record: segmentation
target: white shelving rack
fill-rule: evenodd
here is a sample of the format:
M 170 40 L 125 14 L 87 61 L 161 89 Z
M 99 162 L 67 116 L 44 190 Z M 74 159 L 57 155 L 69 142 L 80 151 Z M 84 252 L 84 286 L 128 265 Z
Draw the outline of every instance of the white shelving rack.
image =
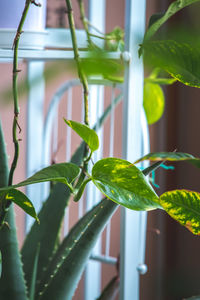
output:
M 145 10 L 146 0 L 126 0 L 125 27 L 125 53 L 110 53 L 109 57 L 113 59 L 124 59 L 127 64 L 123 89 L 123 158 L 133 162 L 149 150 L 148 130 L 142 107 L 143 97 L 143 67 L 141 59 L 138 58 L 138 46 L 142 41 L 144 33 L 145 23 Z M 139 280 L 140 274 L 146 273 L 146 267 L 144 263 L 145 257 L 146 222 L 147 216 L 145 212 L 136 212 L 125 209 L 121 209 L 120 258 L 120 300 L 139 300 Z M 43 78 L 38 83 L 30 86 L 28 101 L 27 132 L 27 176 L 29 176 L 38 169 L 49 163 L 48 159 L 44 162 L 43 152 L 45 143 L 48 145 L 48 141 L 44 143 L 44 136 L 51 136 L 51 123 L 55 115 L 51 112 L 49 116 L 50 121 L 49 125 L 43 123 L 43 109 L 45 89 L 45 83 Z M 61 60 L 72 61 L 74 57 L 72 50 L 61 50 L 64 48 L 72 48 L 69 29 L 47 29 L 47 35 L 44 49 L 34 50 L 19 50 L 19 59 L 27 60 L 28 68 L 27 78 L 30 83 L 38 76 L 43 77 L 44 65 L 46 61 Z M 94 300 L 99 295 L 101 282 L 101 262 L 115 264 L 117 259 L 108 255 L 101 256 L 101 241 L 99 241 L 96 246 L 92 256 L 97 258 L 89 262 L 86 272 L 85 279 L 85 300 Z M 106 0 L 89 0 L 89 16 L 91 23 L 104 32 Z M 99 85 L 91 85 L 90 92 L 93 98 L 92 104 L 93 118 L 92 123 L 95 124 L 95 118 L 103 109 L 102 101 L 104 93 L 104 82 Z M 32 186 L 27 187 L 27 193 L 30 198 L 44 199 L 45 187 L 42 183 L 36 189 Z M 68 99 L 70 99 L 71 88 L 79 83 L 75 81 L 64 84 L 53 97 L 54 104 L 58 103 L 63 92 L 68 91 Z M 86 47 L 86 37 L 83 31 L 77 30 L 78 45 L 80 50 L 80 57 L 87 57 L 87 52 L 81 50 Z M 0 62 L 12 61 L 13 53 L 12 49 L 0 49 Z M 89 197 L 95 192 L 89 187 L 87 194 L 89 198 L 87 208 L 89 209 L 93 204 Z M 114 114 L 111 113 L 111 130 L 113 133 L 114 119 Z M 27 227 L 31 227 L 29 218 L 27 221 Z M 100 138 L 103 138 L 103 132 L 99 131 Z M 33 204 L 38 206 L 38 210 L 41 203 L 37 202 Z M 112 146 L 110 146 L 110 155 L 112 156 Z M 98 153 L 97 156 L 101 157 L 102 153 Z M 48 46 L 52 50 L 45 50 Z M 106 238 L 109 239 L 109 230 Z M 34 146 L 37 139 L 37 147 Z

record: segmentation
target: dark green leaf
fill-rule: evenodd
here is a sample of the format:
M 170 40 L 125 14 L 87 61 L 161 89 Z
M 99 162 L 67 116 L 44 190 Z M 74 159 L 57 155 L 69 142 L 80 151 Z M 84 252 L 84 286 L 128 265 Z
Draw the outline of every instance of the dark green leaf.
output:
M 194 165 L 199 168 L 200 168 L 200 159 L 198 158 L 196 158 L 192 155 L 187 153 L 177 152 L 153 152 L 155 153 L 150 153 L 139 159 L 133 164 L 146 160 L 155 161 L 186 161 Z
M 92 152 L 96 151 L 99 147 L 99 141 L 98 136 L 95 131 L 87 126 L 88 125 L 83 124 L 70 120 L 65 120 L 64 118 L 64 120 L 68 126 L 70 126 L 88 145 Z
M 74 201 L 77 202 L 80 200 L 83 193 L 87 184 L 87 183 L 91 181 L 91 178 L 88 178 L 84 181 L 83 181 L 77 192 L 77 193 L 74 198 Z
M 35 298 L 36 285 L 37 275 L 38 264 L 39 256 L 40 248 L 40 244 L 38 244 L 35 255 L 34 263 L 32 272 L 32 276 L 30 290 L 30 297 L 29 295 L 30 299 L 28 300 L 34 300 Z
M 8 191 L 5 196 L 6 200 L 12 201 L 13 202 L 23 209 L 25 212 L 34 218 L 35 218 L 38 223 L 39 223 L 39 220 L 35 211 L 34 207 L 32 203 L 27 197 L 25 194 L 18 190 L 14 189 Z
M 183 299 L 186 300 L 200 300 L 200 296 L 194 296 L 192 297 Z
M 59 258 L 55 253 L 57 262 L 57 269 L 53 268 L 54 272 L 50 278 L 46 277 L 47 281 L 42 287 L 39 291 L 37 299 L 40 300 L 50 300 L 48 299 L 57 300 L 72 299 L 73 295 L 85 266 L 99 235 L 102 231 L 116 209 L 118 205 L 106 199 L 104 199 L 81 219 L 79 221 L 71 231 L 61 245 L 59 250 Z
M 125 160 L 114 158 L 106 158 L 99 161 L 93 166 L 92 173 L 92 179 L 94 183 L 100 191 L 110 199 L 115 202 L 121 205 L 129 208 L 135 210 L 151 210 L 160 207 L 158 203 L 158 198 L 151 186 L 150 186 L 142 172 L 132 164 Z
M 2 269 L 2 259 L 1 250 L 0 252 L 0 277 L 1 279 Z
M 200 87 L 200 52 L 199 48 L 195 48 L 185 43 L 179 43 L 175 41 L 171 40 L 164 40 L 160 41 L 150 41 L 143 44 L 142 47 L 144 49 L 145 61 L 150 64 L 154 67 L 158 67 L 169 73 L 173 77 L 177 80 L 189 86 L 196 87 Z
M 102 293 L 97 299 L 98 300 L 115 300 L 119 292 L 119 287 L 120 281 L 119 276 L 115 276 L 107 285 L 104 289 Z
M 176 0 L 178 1 L 173 1 L 169 6 L 167 10 L 164 14 L 157 15 L 154 19 L 151 19 L 150 27 L 148 29 L 145 34 L 144 39 L 145 40 L 147 40 L 151 38 L 166 21 L 177 12 L 185 7 L 190 5 L 194 3 L 200 1 L 198 0 Z
M 13 300 L 27 300 L 26 291 L 26 285 L 24 280 L 24 276 L 22 268 L 21 258 L 20 257 L 16 231 L 15 218 L 14 216 L 13 205 L 11 205 L 7 213 L 5 221 L 7 222 L 8 226 L 4 223 L 0 231 L 0 250 L 2 257 L 2 274 L 0 282 L 0 299 Z M 7 160 L 7 154 L 5 148 L 5 144 L 0 123 L 0 183 L 0 187 L 6 186 L 8 181 L 8 174 L 9 172 Z
M 57 181 L 66 184 L 71 190 L 71 183 L 76 179 L 79 174 L 79 168 L 77 165 L 70 163 L 58 163 L 60 164 L 55 164 L 45 168 L 39 171 L 32 176 L 27 179 L 26 180 L 15 185 L 2 188 L 0 188 L 0 191 L 5 191 L 24 186 L 37 183 L 49 181 Z
M 148 124 L 152 124 L 158 121 L 162 116 L 164 111 L 165 101 L 164 94 L 161 88 L 158 84 L 151 83 L 149 82 L 145 82 L 144 85 L 144 89 L 143 104 L 147 119 L 148 123 Z
M 199 235 L 200 235 L 200 194 L 196 192 L 185 190 L 173 190 L 175 191 L 170 191 L 165 193 L 160 196 L 160 203 L 165 210 L 168 214 L 182 225 L 184 226 L 194 234 Z

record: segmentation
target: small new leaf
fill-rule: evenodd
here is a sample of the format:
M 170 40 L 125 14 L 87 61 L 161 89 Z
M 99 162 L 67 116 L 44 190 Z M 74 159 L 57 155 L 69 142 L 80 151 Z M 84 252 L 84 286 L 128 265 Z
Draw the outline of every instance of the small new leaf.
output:
M 136 167 L 128 161 L 116 158 L 106 158 L 99 161 L 93 166 L 92 173 L 92 181 L 103 194 L 111 200 L 121 205 L 134 210 L 151 210 L 156 208 L 160 208 L 158 201 L 158 197 L 152 188 L 147 181 L 145 177 L 141 171 Z
M 194 234 L 196 235 L 200 235 L 200 194 L 196 192 L 185 190 L 176 190 L 172 191 L 166 192 L 160 196 L 160 203 L 161 205 L 169 215 L 177 221 L 182 225 L 184 226 Z
M 87 126 L 88 125 L 83 124 L 70 120 L 68 120 L 64 119 L 65 123 L 73 129 L 88 145 L 92 152 L 96 151 L 99 147 L 99 141 L 98 136 L 95 131 Z
M 5 199 L 13 202 L 19 206 L 21 208 L 28 214 L 34 218 L 35 218 L 38 223 L 39 223 L 39 220 L 35 211 L 35 209 L 32 203 L 25 194 L 18 190 L 14 189 L 12 189 L 6 193 Z

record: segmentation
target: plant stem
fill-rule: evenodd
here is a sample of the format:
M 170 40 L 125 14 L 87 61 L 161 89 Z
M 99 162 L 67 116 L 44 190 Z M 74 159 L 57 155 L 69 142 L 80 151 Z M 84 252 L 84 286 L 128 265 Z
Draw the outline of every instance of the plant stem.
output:
M 74 54 L 74 59 L 75 59 L 78 71 L 78 75 L 82 84 L 83 88 L 84 98 L 84 123 L 87 125 L 89 125 L 89 121 L 88 104 L 88 94 L 89 96 L 88 82 L 85 74 L 81 66 L 81 62 L 78 50 L 76 35 L 75 30 L 75 25 L 73 16 L 73 12 L 71 2 L 70 0 L 66 0 L 66 2 L 68 13 L 68 18 L 71 35 L 73 48 Z
M 68 18 L 71 35 L 72 42 L 74 54 L 74 58 L 76 62 L 78 73 L 79 78 L 81 83 L 83 87 L 84 101 L 84 123 L 89 126 L 89 106 L 88 101 L 89 103 L 88 95 L 89 97 L 89 91 L 87 78 L 81 65 L 81 62 L 78 49 L 76 36 L 75 29 L 75 24 L 74 20 L 72 7 L 71 2 L 70 0 L 66 0 L 67 9 L 68 13 Z M 87 144 L 85 145 L 84 158 L 83 167 L 77 183 L 75 187 L 76 188 L 80 188 L 81 185 L 85 177 L 85 173 L 87 172 L 88 166 L 88 162 L 87 158 L 89 153 L 89 148 Z M 84 14 L 84 9 L 83 12 Z
M 81 19 L 84 27 L 85 31 L 86 32 L 89 45 L 93 44 L 92 43 L 91 36 L 89 32 L 88 24 L 87 19 L 85 16 L 85 11 L 84 7 L 83 0 L 78 0 L 80 12 Z
M 13 44 L 14 53 L 13 62 L 13 69 L 12 86 L 13 92 L 14 110 L 14 114 L 12 130 L 12 134 L 14 146 L 14 157 L 11 166 L 9 174 L 8 183 L 8 185 L 12 185 L 14 172 L 16 168 L 18 160 L 19 154 L 19 141 L 17 135 L 17 128 L 21 133 L 21 129 L 18 122 L 19 112 L 18 97 L 17 80 L 18 74 L 21 70 L 18 70 L 18 50 L 20 37 L 23 32 L 22 29 L 32 0 L 26 0 L 25 6 L 22 15 L 20 22 L 17 29 Z M 11 200 L 7 200 L 2 208 L 2 210 L 0 214 L 0 226 L 3 224 L 6 214 L 11 204 Z

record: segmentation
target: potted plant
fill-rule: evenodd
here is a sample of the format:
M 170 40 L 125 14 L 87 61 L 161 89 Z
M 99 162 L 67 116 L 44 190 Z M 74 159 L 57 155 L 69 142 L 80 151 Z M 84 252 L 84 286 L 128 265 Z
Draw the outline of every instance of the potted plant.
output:
M 100 233 L 118 206 L 122 205 L 130 209 L 139 210 L 164 209 L 168 214 L 195 234 L 200 235 L 200 193 L 184 190 L 167 191 L 159 197 L 149 183 L 147 175 L 159 168 L 162 161 L 187 161 L 197 167 L 200 167 L 200 159 L 186 153 L 172 152 L 151 153 L 133 163 L 117 158 L 104 158 L 95 163 L 90 174 L 88 170 L 88 163 L 91 159 L 93 152 L 99 148 L 99 141 L 96 132 L 89 127 L 88 110 L 88 65 L 98 58 L 105 64 L 105 59 L 108 64 L 105 50 L 97 48 L 91 40 L 92 51 L 86 61 L 80 59 L 76 39 L 76 33 L 70 0 L 66 0 L 67 9 L 75 59 L 79 77 L 84 90 L 84 104 L 85 110 L 84 125 L 71 120 L 63 120 L 84 140 L 73 155 L 70 163 L 55 164 L 39 171 L 29 178 L 17 184 L 12 184 L 13 175 L 18 161 L 19 149 L 17 134 L 19 110 L 17 92 L 18 61 L 17 53 L 20 36 L 27 11 L 32 2 L 27 0 L 17 31 L 14 41 L 13 82 L 14 113 L 13 124 L 13 138 L 15 149 L 14 158 L 9 171 L 2 129 L 0 133 L 0 197 L 0 243 L 1 261 L 0 298 L 16 300 L 31 299 L 43 300 L 48 299 L 72 299 L 76 287 L 92 249 Z M 186 84 L 199 87 L 199 80 L 195 71 L 190 69 L 191 64 L 186 62 L 190 59 L 198 65 L 198 59 L 190 54 L 198 50 L 170 41 L 154 41 L 150 39 L 160 27 L 166 21 L 179 10 L 198 0 L 182 1 L 177 0 L 172 3 L 163 15 L 153 19 L 146 33 L 140 49 L 140 54 L 148 54 L 155 66 L 163 69 L 171 75 L 173 79 L 159 78 L 157 72 L 152 74 L 146 82 L 157 86 L 159 82 L 172 83 L 176 79 Z M 102 201 L 83 216 L 75 225 L 64 240 L 58 244 L 59 229 L 62 223 L 65 208 L 69 201 L 70 196 L 73 195 L 76 202 L 79 200 L 88 182 L 92 182 L 105 196 Z M 24 193 L 18 190 L 19 187 L 51 180 L 57 184 L 53 185 L 48 198 L 37 216 L 33 205 Z M 12 203 L 13 202 L 34 218 L 35 222 L 26 238 L 20 254 L 18 249 Z M 142 171 L 137 168 L 135 164 L 146 159 L 154 161 L 152 165 Z M 115 31 L 113 36 L 117 45 L 122 43 Z M 83 23 L 90 43 L 90 35 L 87 23 Z M 176 60 L 182 50 L 184 56 L 187 60 Z M 112 296 L 109 292 L 113 287 L 112 283 L 107 288 L 107 295 Z M 84 21 L 83 1 L 79 2 Z M 146 114 L 152 113 L 146 104 Z M 169 59 L 165 61 L 164 55 L 168 55 Z M 146 101 L 150 95 L 146 92 Z M 105 76 L 114 75 L 107 72 Z M 103 299 L 104 292 L 99 299 Z M 52 214 L 56 210 L 56 215 Z

